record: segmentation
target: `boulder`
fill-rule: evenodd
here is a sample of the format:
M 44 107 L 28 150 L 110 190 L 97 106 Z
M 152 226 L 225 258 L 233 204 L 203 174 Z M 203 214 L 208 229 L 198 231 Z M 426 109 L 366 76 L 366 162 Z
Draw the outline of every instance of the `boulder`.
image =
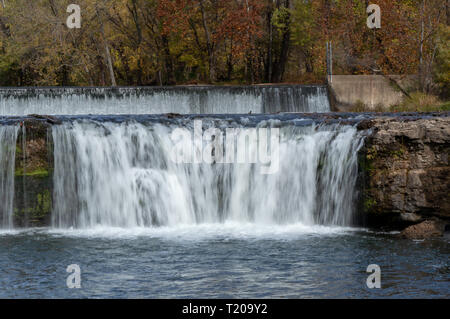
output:
M 428 220 L 421 223 L 414 225 L 408 227 L 401 232 L 401 236 L 404 238 L 413 239 L 422 239 L 438 237 L 443 237 L 445 230 L 445 223 L 441 221 L 437 220 Z

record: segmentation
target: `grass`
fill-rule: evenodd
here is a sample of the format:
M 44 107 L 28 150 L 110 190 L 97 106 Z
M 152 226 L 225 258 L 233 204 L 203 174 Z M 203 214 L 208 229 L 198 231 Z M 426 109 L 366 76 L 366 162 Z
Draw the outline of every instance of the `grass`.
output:
M 387 108 L 381 104 L 377 104 L 374 108 L 372 108 L 362 102 L 363 101 L 358 100 L 353 106 L 350 110 L 352 112 L 386 112 L 391 110 L 388 108 Z
M 446 101 L 444 102 L 440 101 L 438 97 L 420 92 L 414 92 L 410 94 L 411 99 L 405 98 L 403 102 L 399 105 L 389 107 L 391 112 L 422 112 L 445 111 L 450 111 L 450 101 Z
M 420 92 L 414 92 L 410 94 L 411 98 L 405 98 L 399 105 L 395 105 L 388 107 L 379 104 L 372 108 L 366 105 L 362 101 L 358 101 L 352 106 L 351 112 L 429 112 L 446 111 L 450 111 L 450 101 L 441 101 L 438 97 Z

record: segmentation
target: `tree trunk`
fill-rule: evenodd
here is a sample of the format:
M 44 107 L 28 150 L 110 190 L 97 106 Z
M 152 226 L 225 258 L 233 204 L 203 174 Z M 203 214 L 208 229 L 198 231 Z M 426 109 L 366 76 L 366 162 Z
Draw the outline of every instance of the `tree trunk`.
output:
M 136 37 L 135 50 L 138 51 L 142 42 L 143 37 L 142 34 L 142 29 L 139 21 L 139 17 L 138 8 L 136 0 L 132 0 L 132 7 L 127 6 L 130 13 L 133 19 L 133 21 L 135 25 L 137 38 Z M 143 69 L 141 56 L 139 54 L 138 59 L 137 80 L 137 85 L 140 86 L 143 84 L 143 79 L 142 81 L 143 75 Z
M 272 22 L 273 8 L 272 3 L 273 5 L 273 0 L 266 0 L 268 1 L 267 6 L 267 21 L 268 43 L 266 60 L 265 81 L 266 82 L 270 82 L 272 79 L 273 57 L 273 26 Z
M 447 0 L 446 3 L 446 20 L 447 26 L 450 26 L 450 0 Z
M 170 52 L 169 41 L 167 37 L 168 36 L 162 36 L 161 39 L 164 52 L 164 62 L 167 75 L 167 84 L 172 85 L 172 84 L 176 84 L 176 82 L 173 65 L 172 57 Z
M 284 21 L 285 25 L 282 31 L 282 39 L 280 47 L 280 52 L 278 57 L 273 67 L 272 82 L 282 82 L 285 71 L 285 68 L 287 63 L 290 45 L 290 39 L 291 35 L 290 28 L 290 14 L 288 14 L 286 21 Z M 290 0 L 284 0 L 284 7 L 288 9 L 290 8 Z
M 207 44 L 208 57 L 209 71 L 209 77 L 211 82 L 215 82 L 216 80 L 215 60 L 214 51 L 214 45 L 211 40 L 211 37 L 209 29 L 207 24 L 205 11 L 204 6 L 204 0 L 199 0 L 200 2 L 200 6 L 203 25 L 204 30 Z
M 97 14 L 100 24 L 100 29 L 104 46 L 106 59 L 111 81 L 111 86 L 117 86 L 113 68 L 112 60 L 111 56 L 108 42 L 105 35 L 103 22 L 100 16 L 98 9 L 97 10 Z
M 420 30 L 419 51 L 419 66 L 418 73 L 419 83 L 419 87 L 420 91 L 424 92 L 425 87 L 424 74 L 423 55 L 424 37 L 424 16 L 425 2 L 426 1 L 422 0 L 421 4 L 420 15 Z
M 108 67 L 110 75 L 111 85 L 112 86 L 117 86 L 113 68 L 112 60 L 111 58 L 109 46 L 107 41 L 105 37 L 103 35 L 104 39 L 103 37 L 105 48 L 105 52 L 106 54 Z

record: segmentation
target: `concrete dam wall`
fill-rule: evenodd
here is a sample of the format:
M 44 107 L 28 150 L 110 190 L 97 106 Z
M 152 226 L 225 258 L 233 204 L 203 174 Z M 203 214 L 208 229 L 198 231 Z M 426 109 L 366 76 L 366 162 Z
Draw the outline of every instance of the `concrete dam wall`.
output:
M 386 78 L 380 75 L 333 75 L 330 83 L 330 87 L 336 101 L 336 108 L 342 111 L 347 111 L 354 105 L 359 102 L 364 103 L 369 109 L 375 109 L 378 104 L 387 107 L 401 103 L 404 97 L 403 93 L 392 86 Z M 402 87 L 406 87 L 412 83 L 412 77 L 401 79 L 400 77 L 392 76 Z
M 252 114 L 287 112 L 329 112 L 330 108 L 326 86 L 314 85 L 287 85 L 271 86 L 188 86 L 166 87 L 128 87 L 106 88 L 97 87 L 57 88 L 0 88 L 0 116 L 20 116 L 32 114 L 59 115 L 113 114 L 160 114 L 169 113 L 192 114 Z

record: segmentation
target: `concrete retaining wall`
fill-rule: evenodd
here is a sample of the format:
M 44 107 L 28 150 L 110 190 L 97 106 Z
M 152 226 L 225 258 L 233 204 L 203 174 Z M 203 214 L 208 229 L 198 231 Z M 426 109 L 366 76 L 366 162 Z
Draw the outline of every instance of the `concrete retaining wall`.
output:
M 403 94 L 392 86 L 386 78 L 380 75 L 333 75 L 331 80 L 329 77 L 330 88 L 335 100 L 335 106 L 338 110 L 345 111 L 349 111 L 351 107 L 360 101 L 364 103 L 368 108 L 373 109 L 378 105 L 382 105 L 386 107 L 401 103 L 403 98 Z M 392 76 L 405 88 L 412 80 L 411 75 L 406 79 L 401 79 L 397 76 Z

